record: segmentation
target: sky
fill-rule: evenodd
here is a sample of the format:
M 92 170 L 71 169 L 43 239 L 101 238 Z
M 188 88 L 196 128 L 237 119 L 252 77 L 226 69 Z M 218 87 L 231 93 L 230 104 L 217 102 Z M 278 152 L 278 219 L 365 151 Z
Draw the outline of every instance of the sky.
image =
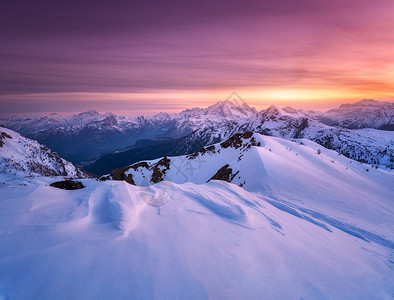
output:
M 161 111 L 174 112 L 196 106 L 204 107 L 227 98 L 234 90 L 251 106 L 262 109 L 272 104 L 297 108 L 328 109 L 345 102 L 353 102 L 366 98 L 394 101 L 394 0 L 276 0 L 238 1 L 228 0 L 204 1 L 173 0 L 119 1 L 42 1 L 8 0 L 3 2 L 0 16 L 0 113 L 7 114 L 21 113 L 78 112 L 91 109 L 134 115 L 151 114 Z

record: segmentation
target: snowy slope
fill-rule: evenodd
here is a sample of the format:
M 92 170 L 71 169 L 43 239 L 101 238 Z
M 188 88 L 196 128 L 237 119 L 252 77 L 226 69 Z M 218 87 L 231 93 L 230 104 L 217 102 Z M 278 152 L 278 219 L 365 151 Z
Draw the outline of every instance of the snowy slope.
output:
M 56 179 L 42 178 L 5 181 L 0 187 L 0 295 L 4 298 L 38 298 L 42 299 L 65 298 L 216 299 L 389 299 L 394 296 L 394 184 L 393 173 L 365 165 L 348 159 L 307 140 L 302 140 L 303 144 L 256 134 L 240 135 L 225 143 L 201 151 L 192 156 L 176 157 L 153 161 L 122 171 L 132 175 L 138 186 L 119 181 L 82 180 L 85 189 L 70 191 L 60 190 L 47 185 Z M 227 164 L 237 174 L 230 183 L 222 180 L 210 180 L 222 166 Z M 160 178 L 160 172 L 165 180 L 151 186 L 142 176 Z
M 56 153 L 45 146 L 41 145 L 37 142 L 24 137 L 17 133 L 9 129 L 0 126 L 0 174 L 8 174 L 11 176 L 64 176 L 74 178 L 85 178 L 89 177 L 84 171 L 62 158 Z
M 215 179 L 219 179 L 236 184 L 251 192 L 258 192 L 276 199 L 291 199 L 292 205 L 302 205 L 306 203 L 309 208 L 317 203 L 322 208 L 328 203 L 327 210 L 333 205 L 337 206 L 338 211 L 344 209 L 347 213 L 356 214 L 358 210 L 358 199 L 353 195 L 361 194 L 363 199 L 374 199 L 381 183 L 389 188 L 384 189 L 386 199 L 390 199 L 394 194 L 394 173 L 373 168 L 369 165 L 363 164 L 347 158 L 334 151 L 326 149 L 315 143 L 305 139 L 295 142 L 278 138 L 249 133 L 237 134 L 225 142 L 207 147 L 191 155 L 174 157 L 167 157 L 150 161 L 140 162 L 131 166 L 116 170 L 111 173 L 113 179 L 122 179 L 139 186 L 147 186 L 164 180 L 180 184 L 187 182 L 202 184 Z M 386 202 L 385 206 L 375 217 L 384 219 L 385 209 L 393 205 L 392 200 Z M 340 190 L 340 197 L 334 192 Z M 341 187 L 346 181 L 346 188 Z M 370 226 L 375 227 L 372 220 Z M 385 221 L 390 224 L 390 219 Z

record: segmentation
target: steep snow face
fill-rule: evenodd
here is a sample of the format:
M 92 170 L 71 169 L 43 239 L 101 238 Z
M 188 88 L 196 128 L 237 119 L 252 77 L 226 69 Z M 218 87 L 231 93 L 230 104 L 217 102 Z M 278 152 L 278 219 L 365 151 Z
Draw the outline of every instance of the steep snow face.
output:
M 303 140 L 304 145 L 281 139 L 247 134 L 193 155 L 145 163 L 157 167 L 146 171 L 145 176 L 151 178 L 165 172 L 163 180 L 154 185 L 136 186 L 120 181 L 81 180 L 86 189 L 71 191 L 61 190 L 48 186 L 52 179 L 42 178 L 4 181 L 0 186 L 0 296 L 11 299 L 30 298 L 51 299 L 64 295 L 69 298 L 208 299 L 262 299 L 390 299 L 394 293 L 394 273 L 393 262 L 394 238 L 393 173 L 378 169 L 366 170 L 366 166 L 347 159 L 308 140 Z M 222 178 L 232 178 L 231 174 L 239 173 L 230 182 L 212 179 L 218 169 L 226 163 L 233 172 L 222 172 Z M 148 200 L 162 198 L 161 207 L 157 207 Z M 245 181 L 243 188 L 238 186 L 241 182 L 238 175 Z M 176 159 L 185 162 L 176 166 Z M 138 173 L 143 184 L 143 172 Z M 186 181 L 182 173 L 190 177 Z
M 58 154 L 51 151 L 51 150 L 35 141 L 28 139 L 9 129 L 0 127 L 0 173 L 21 176 L 64 176 L 74 178 L 87 178 L 88 176 L 85 172 L 71 163 L 61 158 Z

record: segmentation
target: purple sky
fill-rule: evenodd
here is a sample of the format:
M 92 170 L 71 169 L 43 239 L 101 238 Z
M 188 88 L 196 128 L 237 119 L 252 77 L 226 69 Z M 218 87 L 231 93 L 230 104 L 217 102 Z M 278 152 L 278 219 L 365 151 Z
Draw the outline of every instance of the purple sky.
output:
M 335 106 L 340 102 L 369 98 L 394 100 L 394 0 L 337 0 L 233 1 L 229 0 L 209 1 L 25 1 L 13 0 L 3 3 L 0 13 L 0 101 L 2 113 L 55 112 L 74 112 L 89 109 L 137 114 L 161 111 L 175 111 L 192 106 L 205 106 L 224 99 L 233 91 L 237 91 L 252 106 L 261 107 L 273 104 L 312 108 L 327 108 Z

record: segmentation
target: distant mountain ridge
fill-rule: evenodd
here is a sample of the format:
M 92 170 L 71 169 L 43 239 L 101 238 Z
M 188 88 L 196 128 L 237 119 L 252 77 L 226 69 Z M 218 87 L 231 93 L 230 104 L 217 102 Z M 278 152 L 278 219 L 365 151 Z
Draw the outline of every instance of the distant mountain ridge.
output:
M 202 127 L 219 126 L 227 122 L 237 121 L 251 117 L 258 112 L 246 104 L 238 105 L 228 101 L 218 103 L 206 108 L 198 108 L 188 109 L 178 114 L 160 113 L 152 117 L 137 117 L 119 116 L 112 113 L 100 114 L 94 110 L 66 117 L 55 114 L 44 116 L 16 116 L 0 119 L 2 124 L 44 144 L 60 153 L 64 157 L 76 163 L 92 159 L 101 154 L 130 146 L 140 139 L 151 139 L 159 137 L 177 138 L 185 136 Z
M 253 119 L 240 122 L 227 122 L 217 127 L 202 128 L 184 137 L 168 141 L 161 141 L 152 146 L 130 148 L 117 152 L 104 155 L 90 165 L 83 166 L 88 170 L 99 175 L 107 173 L 114 169 L 137 162 L 141 160 L 152 159 L 164 156 L 175 156 L 192 153 L 203 147 L 224 141 L 237 133 L 254 132 L 269 136 L 279 137 L 291 140 L 304 138 L 315 142 L 326 148 L 334 150 L 347 157 L 364 163 L 387 166 L 394 169 L 394 132 L 371 129 L 345 129 L 326 125 L 316 120 L 288 113 L 277 107 L 272 106 L 266 110 L 261 112 Z
M 356 103 L 342 105 L 338 108 L 323 113 L 309 110 L 299 110 L 289 107 L 281 108 L 272 106 L 260 112 L 244 103 L 239 105 L 230 101 L 222 101 L 208 107 L 187 109 L 177 114 L 160 113 L 152 117 L 136 117 L 120 116 L 110 113 L 100 114 L 94 110 L 66 117 L 55 114 L 44 116 L 17 116 L 0 119 L 1 123 L 22 133 L 28 133 L 28 137 L 36 140 L 55 150 L 67 159 L 75 163 L 94 161 L 99 162 L 104 153 L 113 153 L 125 156 L 127 150 L 138 151 L 138 155 L 130 155 L 136 159 L 147 159 L 157 155 L 173 154 L 177 155 L 190 153 L 197 150 L 196 145 L 203 146 L 222 141 L 237 132 L 252 131 L 267 135 L 289 138 L 308 138 L 360 161 L 390 166 L 390 152 L 390 143 L 384 138 L 373 143 L 372 149 L 368 149 L 364 143 L 359 143 L 353 139 L 360 135 L 364 140 L 370 137 L 374 140 L 376 135 L 369 130 L 354 132 L 356 136 L 350 134 L 349 129 L 371 128 L 392 130 L 394 125 L 394 103 L 370 100 L 363 100 Z M 174 139 L 174 141 L 161 141 L 160 146 L 165 148 L 169 153 L 150 151 L 147 157 L 138 145 L 132 146 L 139 140 L 153 140 L 159 138 Z M 384 136 L 388 134 L 382 132 L 376 136 Z M 185 145 L 186 141 L 194 146 Z M 100 173 L 105 170 L 101 168 Z
M 83 112 L 70 116 L 66 116 L 55 113 L 47 115 L 16 115 L 9 117 L 0 117 L 0 122 L 12 129 L 26 135 L 33 134 L 53 128 L 67 128 L 75 126 L 73 131 L 77 131 L 79 127 L 87 126 L 87 124 L 113 121 L 117 120 L 115 125 L 122 127 L 128 127 L 137 125 L 146 120 L 154 123 L 175 120 L 182 124 L 185 118 L 192 118 L 190 125 L 192 129 L 197 129 L 196 126 L 201 125 L 201 120 L 215 122 L 219 119 L 230 120 L 238 120 L 252 117 L 265 111 L 269 111 L 273 107 L 279 108 L 274 105 L 266 109 L 259 112 L 253 107 L 248 106 L 246 103 L 236 104 L 230 101 L 220 101 L 206 108 L 195 108 L 187 109 L 179 113 L 171 114 L 163 112 L 151 117 L 137 116 L 139 117 L 122 116 L 109 112 L 101 114 L 94 110 Z M 342 104 L 337 108 L 331 109 L 325 112 L 299 109 L 294 109 L 288 106 L 280 109 L 285 113 L 293 115 L 303 116 L 319 120 L 329 119 L 332 122 L 338 122 L 337 126 L 353 129 L 356 128 L 373 128 L 378 129 L 384 125 L 394 125 L 394 102 L 378 101 L 371 99 L 365 99 L 358 102 L 352 103 Z M 348 118 L 349 122 L 343 122 Z M 352 120 L 354 124 L 348 124 Z M 356 123 L 359 127 L 354 127 Z
M 329 110 L 323 115 L 321 121 L 327 124 L 352 129 L 369 128 L 373 128 L 385 130 L 394 130 L 394 103 L 381 101 L 377 101 L 370 99 L 366 99 L 352 104 L 343 104 L 339 106 L 339 108 Z

